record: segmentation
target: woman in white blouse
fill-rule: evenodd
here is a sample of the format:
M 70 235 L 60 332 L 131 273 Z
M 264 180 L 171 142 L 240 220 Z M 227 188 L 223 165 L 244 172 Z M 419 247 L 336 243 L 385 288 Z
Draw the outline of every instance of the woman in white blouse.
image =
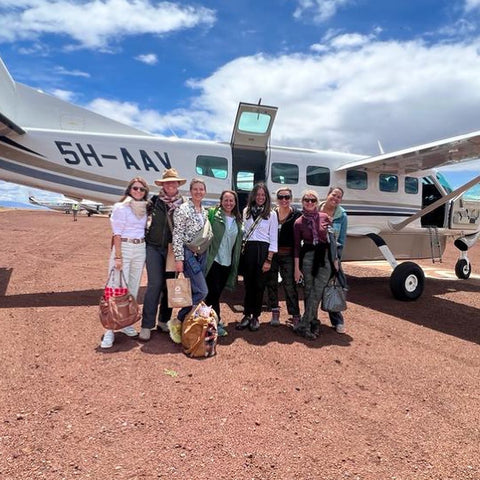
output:
M 273 255 L 277 252 L 278 234 L 278 218 L 275 212 L 272 212 L 270 195 L 263 182 L 255 185 L 248 198 L 247 206 L 243 211 L 244 227 L 244 240 L 246 240 L 244 251 L 244 284 L 245 288 L 244 307 L 244 316 L 235 329 L 242 330 L 248 328 L 252 331 L 258 330 L 260 325 L 259 318 L 261 312 L 265 287 Z
M 114 277 L 115 286 L 119 283 L 121 269 L 122 270 L 131 294 L 136 298 L 139 290 L 141 278 L 145 262 L 145 229 L 147 220 L 146 209 L 146 201 L 149 191 L 148 183 L 142 177 L 135 177 L 128 184 L 124 195 L 119 202 L 114 205 L 110 219 L 113 235 L 113 246 L 111 252 L 109 264 L 109 273 L 113 268 L 115 272 Z M 111 348 L 115 339 L 113 330 L 106 330 L 101 343 L 101 348 Z M 137 336 L 137 332 L 133 326 L 127 326 L 120 331 L 131 337 Z

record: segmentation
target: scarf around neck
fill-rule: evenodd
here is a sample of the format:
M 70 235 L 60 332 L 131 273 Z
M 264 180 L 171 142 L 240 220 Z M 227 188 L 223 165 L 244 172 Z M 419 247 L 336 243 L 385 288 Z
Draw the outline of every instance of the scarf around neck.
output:
M 313 245 L 317 245 L 319 243 L 320 237 L 319 227 L 320 223 L 320 215 L 318 211 L 311 212 L 307 212 L 303 209 L 302 213 L 307 222 L 307 223 L 311 230 L 313 235 Z
M 146 208 L 147 202 L 144 200 L 135 201 L 132 197 L 128 196 L 127 197 L 122 203 L 126 205 L 129 205 L 132 211 L 136 217 L 140 219 L 146 215 Z
M 264 205 L 259 206 L 255 204 L 251 208 L 251 214 L 253 219 L 256 220 L 257 217 L 263 213 L 264 209 Z
M 173 211 L 179 206 L 183 203 L 183 199 L 179 193 L 173 196 L 168 196 L 163 189 L 159 192 L 158 197 L 161 200 L 166 204 L 168 209 L 168 213 L 174 214 L 173 213 Z

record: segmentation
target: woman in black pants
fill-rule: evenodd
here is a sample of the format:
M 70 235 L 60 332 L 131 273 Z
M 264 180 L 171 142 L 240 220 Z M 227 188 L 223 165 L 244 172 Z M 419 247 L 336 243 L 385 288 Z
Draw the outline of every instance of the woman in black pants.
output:
M 271 211 L 271 201 L 269 193 L 263 182 L 255 185 L 248 198 L 247 206 L 243 211 L 244 227 L 244 240 L 246 240 L 244 252 L 244 284 L 245 288 L 244 309 L 244 317 L 236 328 L 242 330 L 248 327 L 252 331 L 258 330 L 260 325 L 259 318 L 261 312 L 265 287 L 271 265 L 273 254 L 277 252 L 278 226 L 277 215 Z

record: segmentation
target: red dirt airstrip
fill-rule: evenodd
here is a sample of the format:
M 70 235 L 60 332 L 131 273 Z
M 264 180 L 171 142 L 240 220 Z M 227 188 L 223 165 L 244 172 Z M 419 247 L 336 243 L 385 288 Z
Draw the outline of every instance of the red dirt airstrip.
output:
M 222 306 L 230 335 L 220 339 L 217 357 L 200 360 L 188 359 L 166 334 L 154 333 L 150 342 L 143 344 L 118 332 L 113 349 L 104 352 L 98 347 L 102 331 L 96 310 L 107 272 L 110 232 L 108 218 L 80 216 L 75 224 L 69 215 L 44 211 L 5 210 L 0 212 L 0 346 L 2 365 L 0 392 L 0 479 L 117 479 L 354 480 L 476 480 L 480 479 L 480 276 L 460 282 L 441 271 L 453 272 L 457 253 L 449 247 L 441 264 L 421 261 L 430 271 L 423 297 L 414 302 L 402 303 L 392 299 L 388 285 L 389 270 L 375 264 L 345 264 L 350 286 L 346 336 L 330 329 L 322 312 L 322 336 L 314 342 L 295 336 L 286 326 L 268 327 L 268 313 L 263 314 L 260 332 L 238 332 L 233 327 L 241 317 L 242 290 L 226 296 Z M 473 271 L 480 272 L 479 248 L 471 256 Z M 282 323 L 288 316 L 282 308 Z

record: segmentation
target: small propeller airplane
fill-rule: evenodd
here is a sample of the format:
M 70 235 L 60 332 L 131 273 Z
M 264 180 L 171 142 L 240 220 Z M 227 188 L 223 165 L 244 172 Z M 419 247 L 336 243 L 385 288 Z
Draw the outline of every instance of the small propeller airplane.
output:
M 406 260 L 432 258 L 433 262 L 441 258 L 448 239 L 452 239 L 460 254 L 454 270 L 458 278 L 469 278 L 472 268 L 467 254 L 480 236 L 480 201 L 466 197 L 464 193 L 480 181 L 480 175 L 453 191 L 436 168 L 480 158 L 480 131 L 402 150 L 371 157 L 337 152 L 272 146 L 268 142 L 278 108 L 240 102 L 230 142 L 201 141 L 159 137 L 117 122 L 14 81 L 0 58 L 0 179 L 11 182 L 61 193 L 72 198 L 87 198 L 108 204 L 118 201 L 131 177 L 141 175 L 154 188 L 154 181 L 164 169 L 174 167 L 186 178 L 201 177 L 206 183 L 208 193 L 204 203 L 215 205 L 223 189 L 235 189 L 243 206 L 254 184 L 263 180 L 272 193 L 283 185 L 291 188 L 298 203 L 305 188 L 312 188 L 325 198 L 330 186 L 340 186 L 345 192 L 342 204 L 349 216 L 348 239 L 343 255 L 343 261 L 387 260 L 393 270 L 390 279 L 390 287 L 395 299 L 414 300 L 424 291 L 425 276 L 419 264 Z
M 110 214 L 112 207 L 104 204 L 87 200 L 75 200 L 67 198 L 55 201 L 49 201 L 36 198 L 31 194 L 28 198 L 31 204 L 45 207 L 55 211 L 63 212 L 67 214 L 71 213 L 73 205 L 78 204 L 80 210 L 85 210 L 88 216 L 95 214 Z

